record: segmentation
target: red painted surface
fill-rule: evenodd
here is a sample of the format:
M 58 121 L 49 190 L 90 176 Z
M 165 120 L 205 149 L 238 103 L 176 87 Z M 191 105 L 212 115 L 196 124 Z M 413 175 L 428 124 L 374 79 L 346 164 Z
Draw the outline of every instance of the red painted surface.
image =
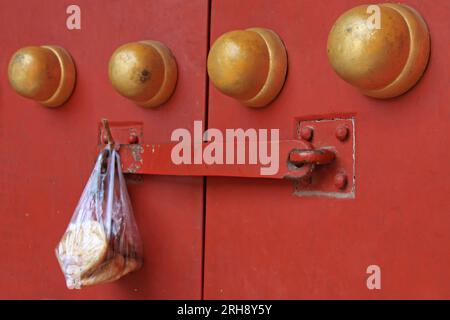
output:
M 144 123 L 143 140 L 167 142 L 173 129 L 181 127 L 190 128 L 195 120 L 202 120 L 205 112 L 205 91 L 208 2 L 201 0 L 188 1 L 178 0 L 65 1 L 55 0 L 27 0 L 11 1 L 1 0 L 0 8 L 0 41 L 2 48 L 0 55 L 0 190 L 0 298 L 62 298 L 73 299 L 86 298 L 131 299 L 176 298 L 201 299 L 202 278 L 203 178 L 153 177 L 131 180 L 129 190 L 144 243 L 144 267 L 138 272 L 112 284 L 72 291 L 67 290 L 53 250 L 67 225 L 94 164 L 98 135 L 98 122 L 102 117 L 119 121 L 139 121 Z M 164 42 L 172 51 L 178 62 L 179 76 L 176 92 L 167 104 L 156 110 L 144 109 L 119 96 L 110 85 L 107 74 L 109 57 L 120 44 L 145 39 L 154 39 Z M 7 77 L 7 65 L 12 54 L 22 46 L 58 43 L 72 54 L 77 67 L 77 83 L 73 96 L 66 105 L 56 109 L 47 109 L 19 96 L 10 88 Z M 82 31 L 70 31 L 66 29 L 66 7 L 75 2 L 82 10 Z
M 410 93 L 398 98 L 384 101 L 366 98 L 336 76 L 327 62 L 326 45 L 328 33 L 337 17 L 349 8 L 368 1 L 288 0 L 212 1 L 211 40 L 230 30 L 257 27 L 271 28 L 280 35 L 286 46 L 289 59 L 288 77 L 282 93 L 272 105 L 264 109 L 247 108 L 220 93 L 211 84 L 209 99 L 209 126 L 220 129 L 241 127 L 280 128 L 280 140 L 293 138 L 294 118 L 354 115 L 356 120 L 356 199 L 337 199 L 294 196 L 291 182 L 280 181 L 222 178 L 207 178 L 205 266 L 205 298 L 359 298 L 364 299 L 387 298 L 450 298 L 450 250 L 450 204 L 448 197 L 450 192 L 449 139 L 450 101 L 448 59 L 450 55 L 450 3 L 446 0 L 424 1 L 403 1 L 421 11 L 430 28 L 432 39 L 432 54 L 428 70 L 420 83 Z M 382 290 L 369 291 L 366 286 L 366 268 L 373 264 L 380 265 L 382 274 Z
M 175 164 L 172 159 L 172 151 L 178 143 L 129 145 L 124 145 L 120 147 L 120 153 L 122 161 L 123 172 L 150 175 L 202 176 L 238 177 L 243 178 L 291 179 L 299 179 L 309 175 L 313 169 L 312 162 L 306 163 L 298 168 L 287 161 L 293 150 L 300 150 L 309 151 L 313 147 L 310 143 L 299 140 L 286 140 L 282 141 L 256 141 L 255 144 L 260 146 L 264 144 L 268 150 L 274 150 L 275 143 L 279 151 L 279 158 L 269 153 L 273 157 L 272 162 L 278 161 L 278 172 L 270 175 L 262 175 L 261 169 L 270 166 L 261 163 L 259 158 L 256 163 L 249 163 L 248 147 L 250 143 L 247 143 L 247 150 L 245 150 L 245 157 L 246 161 L 244 164 L 230 163 L 219 163 L 208 164 L 202 158 L 201 163 L 195 164 L 193 162 L 188 164 L 183 163 Z M 206 148 L 210 147 L 210 143 L 197 144 L 193 153 L 197 152 L 200 154 Z M 222 143 L 215 143 L 215 147 L 226 151 L 226 142 Z M 331 152 L 333 157 L 328 156 L 325 160 L 330 163 L 335 154 Z M 238 150 L 236 143 L 234 146 L 234 154 L 237 158 Z
M 0 298 L 126 298 L 201 298 L 203 285 L 204 298 L 450 298 L 449 211 L 450 173 L 449 160 L 450 78 L 448 59 L 450 52 L 450 5 L 447 0 L 404 1 L 422 12 L 431 30 L 432 54 L 429 67 L 422 81 L 409 93 L 399 98 L 383 101 L 364 97 L 334 74 L 326 58 L 326 41 L 329 30 L 338 16 L 346 10 L 367 1 L 353 0 L 332 1 L 322 0 L 213 0 L 211 12 L 211 40 L 230 30 L 259 26 L 274 29 L 285 42 L 289 58 L 288 78 L 283 91 L 272 105 L 263 109 L 246 108 L 209 86 L 208 128 L 280 128 L 280 140 L 296 139 L 296 119 L 355 117 L 356 128 L 356 199 L 298 196 L 292 182 L 266 179 L 207 178 L 204 279 L 202 284 L 203 178 L 129 176 L 129 189 L 145 248 L 145 263 L 142 270 L 115 283 L 76 291 L 67 290 L 53 250 L 65 229 L 93 165 L 98 141 L 98 123 L 101 118 L 142 123 L 143 133 L 139 142 L 168 143 L 173 128 L 192 128 L 194 120 L 203 120 L 205 112 L 208 1 L 143 0 L 101 1 L 77 0 L 82 10 L 82 31 L 68 31 L 65 27 L 67 1 L 4 1 L 0 4 L 0 37 L 0 220 Z M 175 94 L 166 105 L 155 110 L 143 109 L 121 97 L 110 86 L 107 76 L 107 66 L 110 55 L 120 44 L 143 39 L 157 39 L 169 46 L 178 61 L 179 78 Z M 78 79 L 74 95 L 66 105 L 57 109 L 47 109 L 18 96 L 9 86 L 6 74 L 9 58 L 21 46 L 57 43 L 70 51 L 77 65 Z M 380 265 L 382 273 L 382 291 L 369 291 L 366 286 L 366 268 L 373 264 Z

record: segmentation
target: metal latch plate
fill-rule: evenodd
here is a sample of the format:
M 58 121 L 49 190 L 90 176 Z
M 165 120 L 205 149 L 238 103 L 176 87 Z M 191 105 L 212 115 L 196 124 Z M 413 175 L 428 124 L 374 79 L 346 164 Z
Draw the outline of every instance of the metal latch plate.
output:
M 295 182 L 295 195 L 300 196 L 317 196 L 339 198 L 355 198 L 356 187 L 355 174 L 355 162 L 356 158 L 355 141 L 355 118 L 343 118 L 312 120 L 297 120 L 297 134 L 300 139 L 303 127 L 309 127 L 313 133 L 310 142 L 317 148 L 329 148 L 336 153 L 336 160 L 331 164 L 324 166 L 318 166 L 314 171 L 310 178 L 302 181 Z M 338 128 L 348 128 L 347 135 L 344 139 L 338 133 Z M 342 186 L 342 178 L 346 179 L 345 187 Z

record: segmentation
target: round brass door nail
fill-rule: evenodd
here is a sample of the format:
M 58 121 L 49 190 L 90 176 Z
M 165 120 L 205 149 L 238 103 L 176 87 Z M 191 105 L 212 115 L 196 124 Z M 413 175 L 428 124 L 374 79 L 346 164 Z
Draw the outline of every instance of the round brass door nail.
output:
M 228 32 L 220 36 L 211 47 L 208 57 L 207 67 L 209 76 L 215 87 L 223 93 L 238 100 L 249 107 L 264 107 L 274 100 L 281 90 L 284 84 L 287 70 L 287 54 L 283 43 L 279 36 L 272 30 L 261 28 L 252 28 L 245 30 L 239 30 Z
M 176 61 L 170 50 L 163 43 L 156 41 L 149 40 L 145 41 L 135 42 L 123 45 L 114 52 L 109 62 L 109 78 L 114 89 L 125 97 L 144 107 L 156 107 L 162 104 L 168 100 L 172 94 L 175 88 L 177 80 L 177 66 Z
M 344 80 L 359 89 L 363 94 L 377 98 L 389 98 L 399 96 L 413 87 L 422 76 L 428 63 L 430 52 L 430 38 L 427 26 L 420 14 L 414 9 L 406 5 L 388 3 L 378 5 L 379 11 L 379 22 L 377 26 L 375 12 L 366 5 L 358 6 L 346 12 L 338 18 L 329 35 L 327 48 L 329 61 L 336 73 Z
M 76 75 L 75 67 L 72 59 L 69 53 L 64 49 L 58 46 L 31 46 L 19 49 L 12 57 L 9 64 L 8 71 L 9 82 L 16 92 L 25 97 L 34 100 L 47 107 L 56 107 L 61 105 L 68 100 L 74 88 Z

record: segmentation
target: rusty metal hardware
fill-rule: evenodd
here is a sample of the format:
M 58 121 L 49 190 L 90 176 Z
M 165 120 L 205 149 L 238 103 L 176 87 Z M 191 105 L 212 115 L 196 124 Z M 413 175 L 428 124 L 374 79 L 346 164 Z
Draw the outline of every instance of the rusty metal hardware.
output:
M 298 179 L 311 174 L 315 167 L 315 163 L 305 163 L 298 165 L 290 160 L 290 153 L 294 150 L 311 148 L 311 146 L 300 140 L 283 140 L 285 141 L 269 142 L 266 144 L 278 143 L 280 152 L 279 165 L 279 172 L 273 175 L 261 175 L 261 164 L 208 164 L 204 163 L 196 164 L 174 164 L 171 159 L 171 151 L 177 143 L 155 144 L 131 144 L 121 145 L 120 150 L 124 172 L 128 173 L 162 175 L 191 176 L 211 176 L 255 178 L 284 179 Z M 209 143 L 203 143 L 199 148 L 205 149 Z M 273 147 L 268 146 L 269 149 Z
M 315 149 L 311 143 L 303 140 L 283 140 L 266 143 L 267 150 L 273 150 L 273 144 L 277 144 L 279 149 L 279 171 L 273 175 L 261 175 L 261 168 L 265 166 L 259 163 L 231 164 L 207 164 L 203 162 L 196 164 L 174 164 L 171 157 L 171 153 L 177 142 L 153 144 L 146 144 L 130 143 L 130 137 L 140 137 L 142 133 L 142 125 L 138 123 L 120 123 L 110 122 L 110 129 L 122 160 L 122 168 L 124 173 L 160 175 L 193 176 L 211 176 L 257 178 L 280 179 L 292 179 L 297 180 L 310 176 L 318 165 L 325 165 L 333 163 L 335 154 L 332 148 L 325 148 Z M 99 135 L 100 149 L 113 138 L 103 139 L 107 136 L 104 125 L 99 127 Z M 193 147 L 203 151 L 210 143 L 209 141 Z M 234 154 L 237 155 L 237 145 L 234 145 Z M 226 141 L 220 145 L 225 148 Z M 259 146 L 264 143 L 259 140 Z
M 427 66 L 430 54 L 430 35 L 425 21 L 415 9 L 403 4 L 386 3 L 370 7 L 379 10 L 379 17 L 375 11 L 372 22 L 371 10 L 368 5 L 357 6 L 344 13 L 335 23 L 329 35 L 327 48 L 329 61 L 336 73 L 344 80 L 359 89 L 363 94 L 377 98 L 389 98 L 398 96 L 404 93 L 414 86 L 422 76 Z M 375 19 L 379 20 L 377 24 Z
M 241 165 L 236 161 L 232 164 L 218 163 L 206 163 L 203 158 L 199 163 L 194 161 L 196 152 L 205 150 L 212 142 L 194 143 L 191 152 L 191 163 L 174 164 L 172 157 L 172 151 L 178 142 L 146 144 L 141 143 L 143 135 L 143 124 L 139 122 L 109 122 L 111 136 L 107 133 L 105 124 L 99 124 L 99 149 L 103 149 L 105 145 L 113 140 L 122 160 L 122 169 L 124 173 L 144 175 L 195 176 L 237 177 L 248 178 L 285 179 L 294 181 L 295 195 L 302 196 L 321 196 L 343 198 L 355 198 L 355 170 L 355 121 L 353 117 L 344 118 L 312 120 L 305 120 L 299 119 L 297 128 L 298 139 L 276 141 L 258 142 L 259 149 L 263 145 L 270 154 L 276 144 L 279 150 L 278 165 L 278 171 L 272 175 L 263 175 L 260 168 L 268 167 L 258 161 L 249 164 L 249 157 L 248 150 L 245 151 L 245 161 Z M 227 142 L 214 141 L 215 148 L 227 150 Z M 307 141 L 304 136 L 305 128 L 315 133 L 311 136 L 306 136 L 312 141 Z M 339 139 L 335 134 L 345 128 L 345 139 Z M 234 142 L 234 155 L 236 160 L 238 152 L 238 145 Z
M 293 164 L 300 165 L 304 163 L 327 164 L 322 166 L 316 166 L 313 175 L 297 181 L 295 194 L 299 196 L 321 196 L 343 198 L 355 198 L 355 159 L 356 155 L 355 148 L 355 120 L 353 117 L 343 118 L 340 117 L 335 119 L 303 120 L 299 118 L 297 129 L 299 138 L 304 139 L 305 128 L 314 132 L 309 142 L 315 147 L 314 150 L 301 150 L 291 153 L 290 160 Z
M 252 107 L 264 107 L 274 100 L 281 90 L 284 84 L 287 70 L 287 54 L 283 43 L 279 36 L 273 31 L 265 28 L 252 28 L 245 30 L 239 30 L 228 32 L 220 36 L 213 44 L 208 56 L 207 67 L 209 76 L 215 87 L 223 93 L 240 101 L 245 105 Z
M 104 136 L 105 134 L 106 139 L 104 139 L 109 145 L 114 146 L 115 142 L 112 135 L 109 123 L 110 122 L 106 119 L 102 119 L 102 123 L 104 131 Z
M 177 80 L 177 63 L 169 48 L 159 41 L 147 40 L 143 41 L 130 43 L 123 45 L 114 52 L 109 62 L 109 78 L 112 85 L 118 93 L 127 98 L 144 107 L 156 107 L 166 102 L 174 92 Z
M 336 155 L 332 150 L 328 149 L 316 149 L 312 150 L 292 150 L 289 156 L 289 161 L 293 164 L 297 166 L 301 166 L 305 164 L 322 165 L 329 164 L 334 160 Z
M 44 46 L 32 46 L 22 48 L 15 52 L 9 63 L 8 72 L 9 81 L 13 89 L 22 96 L 36 101 L 45 106 L 50 107 L 56 107 L 61 105 L 67 101 L 71 95 L 75 84 L 76 72 L 74 63 L 69 53 L 63 47 L 46 45 Z

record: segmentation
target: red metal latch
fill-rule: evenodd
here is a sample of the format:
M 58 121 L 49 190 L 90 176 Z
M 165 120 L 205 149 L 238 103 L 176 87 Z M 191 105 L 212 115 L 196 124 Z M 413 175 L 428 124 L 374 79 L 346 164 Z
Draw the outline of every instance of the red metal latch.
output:
M 222 162 L 194 161 L 186 163 L 173 162 L 173 151 L 179 142 L 145 144 L 139 143 L 142 138 L 142 123 L 124 123 L 110 122 L 111 133 L 119 150 L 122 162 L 122 169 L 124 173 L 159 175 L 192 176 L 210 176 L 277 179 L 291 179 L 297 181 L 296 188 L 296 195 L 335 195 L 337 191 L 342 195 L 354 195 L 354 182 L 347 177 L 353 174 L 354 155 L 352 147 L 353 143 L 353 119 L 339 119 L 323 121 L 299 121 L 299 139 L 272 141 L 258 141 L 259 148 L 263 147 L 273 153 L 278 149 L 278 155 L 271 154 L 272 160 L 277 162 L 275 170 L 265 174 L 263 168 L 269 168 L 269 163 L 250 161 L 248 145 L 244 157 L 246 161 L 239 161 L 229 164 Z M 191 159 L 195 158 L 194 154 L 198 152 L 202 153 L 213 142 L 202 142 L 193 146 Z M 107 135 L 104 126 L 100 126 L 100 145 L 108 143 Z M 227 150 L 227 141 L 221 142 L 214 141 L 215 147 L 221 150 Z M 233 145 L 234 156 L 238 154 L 237 144 Z M 349 129 L 342 130 L 343 126 Z
M 171 156 L 172 151 L 177 143 L 153 144 L 147 144 L 121 145 L 120 152 L 124 173 L 163 175 L 192 176 L 221 176 L 251 178 L 292 179 L 299 179 L 311 174 L 316 166 L 331 163 L 334 159 L 334 153 L 330 150 L 316 150 L 312 149 L 312 145 L 302 140 L 281 140 L 283 141 L 267 142 L 268 148 L 273 150 L 273 144 L 278 144 L 279 151 L 278 164 L 279 167 L 276 173 L 264 175 L 261 170 L 265 166 L 257 163 L 213 164 L 202 163 L 194 164 L 176 164 L 172 161 Z M 210 144 L 206 142 L 196 148 L 203 150 Z

